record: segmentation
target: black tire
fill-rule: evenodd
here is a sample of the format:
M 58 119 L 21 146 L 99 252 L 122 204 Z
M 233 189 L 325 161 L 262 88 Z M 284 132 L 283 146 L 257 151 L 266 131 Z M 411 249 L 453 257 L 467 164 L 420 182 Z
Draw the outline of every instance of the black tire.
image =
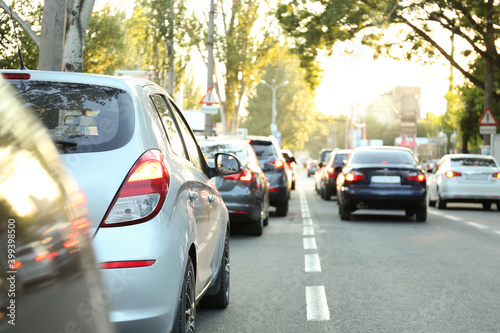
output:
M 430 198 L 430 194 L 428 194 L 428 205 L 431 207 L 435 207 L 436 205 L 436 201 L 431 200 Z
M 177 327 L 176 331 L 180 333 L 195 332 L 196 330 L 196 315 L 195 292 L 195 284 L 196 282 L 194 268 L 192 260 L 188 255 L 188 260 L 181 293 L 179 301 L 179 306 L 177 323 Z
M 442 200 L 440 195 L 438 196 L 437 205 L 438 209 L 440 209 L 441 210 L 446 209 L 447 204 L 445 200 Z
M 251 235 L 256 236 L 261 236 L 263 232 L 264 223 L 264 219 L 261 212 L 261 215 L 255 220 L 250 221 L 249 227 L 248 230 Z
M 324 193 L 323 198 L 325 201 L 329 201 L 331 198 L 332 193 L 331 192 L 329 188 L 327 187 L 329 186 L 325 186 L 324 189 Z
M 497 212 L 498 211 L 500 211 L 500 201 L 496 201 Z
M 410 217 L 409 218 L 413 217 L 413 216 L 415 213 L 415 211 L 411 209 L 406 209 L 405 212 L 406 217 Z
M 427 218 L 427 208 L 425 205 L 417 209 L 415 213 L 417 223 L 418 222 L 425 222 Z
M 296 189 L 296 181 L 292 181 L 291 189 L 294 190 Z
M 351 219 L 350 218 L 351 213 L 348 207 L 343 203 L 342 203 L 339 205 L 340 209 L 340 214 L 341 220 L 347 221 Z
M 289 200 L 286 200 L 286 201 L 279 203 L 276 207 L 276 216 L 283 217 L 287 215 L 288 208 L 289 202 Z
M 224 309 L 228 307 L 229 301 L 230 279 L 230 263 L 229 240 L 229 231 L 227 231 L 225 239 L 224 249 L 222 259 L 220 264 L 219 271 L 216 282 L 219 288 L 216 294 L 212 295 L 206 295 L 202 298 L 200 302 L 200 306 L 207 308 L 218 309 Z
M 484 202 L 483 204 L 482 202 L 483 210 L 490 210 L 491 208 L 491 202 Z

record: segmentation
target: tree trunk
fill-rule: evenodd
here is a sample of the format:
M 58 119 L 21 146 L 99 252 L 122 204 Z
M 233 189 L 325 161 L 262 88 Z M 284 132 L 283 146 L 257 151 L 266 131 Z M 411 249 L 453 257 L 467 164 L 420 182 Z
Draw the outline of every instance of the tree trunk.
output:
M 56 71 L 62 71 L 62 57 L 64 45 L 64 30 L 65 24 L 66 0 L 45 0 L 43 11 L 40 47 L 38 67 L 39 70 Z
M 83 72 L 83 48 L 86 29 L 90 18 L 94 3 L 94 0 L 69 0 L 68 5 L 66 24 L 66 32 L 64 45 L 63 62 L 63 70 L 70 72 Z
M 494 90 L 493 86 L 494 72 L 494 64 L 492 59 L 496 57 L 497 53 L 495 44 L 495 40 L 493 23 L 493 0 L 488 0 L 487 5 L 487 15 L 486 13 L 487 20 L 485 40 L 486 53 L 491 56 L 485 57 L 485 66 L 484 91 L 484 106 L 483 110 L 489 109 L 493 109 Z M 484 145 L 490 145 L 490 135 L 483 135 Z
M 167 45 L 168 58 L 169 62 L 168 71 L 168 75 L 167 92 L 172 96 L 174 92 L 174 78 L 175 80 L 174 71 L 175 58 L 174 45 L 174 21 L 175 17 L 174 8 L 174 0 L 171 0 L 169 18 L 169 33 Z

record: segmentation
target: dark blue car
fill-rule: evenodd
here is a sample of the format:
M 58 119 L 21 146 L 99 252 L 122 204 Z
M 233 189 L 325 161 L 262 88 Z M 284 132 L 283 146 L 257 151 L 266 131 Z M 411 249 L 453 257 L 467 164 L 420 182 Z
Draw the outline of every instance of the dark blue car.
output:
M 349 220 L 352 212 L 361 209 L 380 209 L 405 210 L 407 218 L 416 215 L 416 221 L 423 222 L 427 219 L 426 185 L 426 178 L 425 173 L 413 152 L 409 149 L 401 147 L 366 147 L 362 148 L 356 148 L 337 179 L 337 188 L 339 213 L 342 220 Z

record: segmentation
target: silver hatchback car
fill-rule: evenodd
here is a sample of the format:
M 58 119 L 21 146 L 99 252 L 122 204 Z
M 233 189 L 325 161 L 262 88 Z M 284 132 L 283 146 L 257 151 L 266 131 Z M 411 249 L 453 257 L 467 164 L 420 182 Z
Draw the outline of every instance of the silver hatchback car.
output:
M 240 160 L 229 154 L 216 154 L 214 168 L 208 166 L 192 132 L 170 96 L 158 85 L 142 79 L 70 73 L 2 70 L 2 74 L 14 87 L 27 106 L 32 108 L 48 129 L 52 139 L 59 147 L 63 160 L 72 172 L 87 197 L 96 258 L 100 266 L 106 291 L 104 297 L 110 301 L 112 321 L 120 332 L 145 332 L 192 331 L 195 326 L 196 304 L 200 301 L 210 307 L 225 308 L 229 300 L 229 222 L 227 209 L 211 178 L 241 172 Z

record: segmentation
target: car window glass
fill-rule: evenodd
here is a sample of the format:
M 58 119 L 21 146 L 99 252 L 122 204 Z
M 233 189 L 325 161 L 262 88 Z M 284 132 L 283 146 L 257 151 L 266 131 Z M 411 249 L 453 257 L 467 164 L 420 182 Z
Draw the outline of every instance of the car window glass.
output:
M 259 144 L 252 142 L 251 144 L 258 158 L 272 157 L 276 156 L 275 148 L 274 147 L 271 142 L 267 143 L 259 143 Z
M 393 150 L 382 150 L 376 149 L 374 150 L 360 151 L 355 154 L 354 155 L 350 163 L 357 164 L 416 164 L 415 160 L 411 154 L 405 151 Z
M 134 118 L 132 97 L 125 91 L 120 89 L 105 86 L 65 82 L 29 81 L 12 81 L 13 86 L 27 107 L 31 108 L 47 128 L 52 139 L 58 143 L 62 153 L 78 153 L 107 151 L 120 148 L 130 141 L 134 128 Z
M 336 154 L 335 157 L 335 163 L 338 165 L 343 165 L 345 160 L 347 160 L 350 154 L 346 154 L 348 153 L 344 154 Z
M 168 138 L 171 144 L 173 150 L 177 155 L 188 159 L 187 153 L 184 149 L 183 143 L 179 133 L 170 113 L 163 97 L 159 95 L 151 95 L 150 97 L 153 105 L 156 109 L 160 117 Z
M 201 140 L 199 143 L 200 147 L 202 150 L 205 158 L 212 159 L 214 158 L 216 153 L 227 153 L 232 154 L 239 158 L 244 164 L 247 158 L 246 151 L 243 146 L 236 145 L 231 143 L 217 142 L 213 142 Z
M 452 158 L 450 163 L 452 167 L 466 166 L 470 166 L 475 167 L 475 166 L 488 167 L 496 167 L 496 166 L 495 162 L 491 159 L 475 158 L 469 157 L 465 157 L 463 158 Z
M 180 112 L 175 105 L 169 102 L 168 104 L 171 108 L 172 113 L 175 117 L 179 125 L 179 129 L 184 139 L 184 142 L 186 146 L 187 150 L 189 154 L 189 158 L 193 164 L 197 166 L 198 168 L 203 169 L 200 156 L 202 156 L 198 147 L 198 145 L 195 140 L 191 133 L 189 126 L 185 122 L 182 116 L 180 116 Z

